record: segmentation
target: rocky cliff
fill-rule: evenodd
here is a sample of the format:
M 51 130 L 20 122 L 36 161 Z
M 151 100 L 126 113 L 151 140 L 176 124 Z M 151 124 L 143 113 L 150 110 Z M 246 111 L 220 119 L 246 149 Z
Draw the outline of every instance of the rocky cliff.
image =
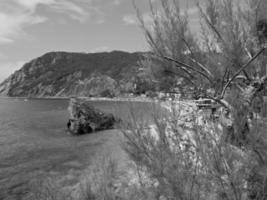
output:
M 115 96 L 125 92 L 132 92 L 134 85 L 134 78 L 138 71 L 138 61 L 143 55 L 143 53 L 129 53 L 117 51 L 115 51 L 108 53 L 95 53 L 91 54 L 81 53 L 53 52 L 48 53 L 25 64 L 21 69 L 17 71 L 0 84 L 0 95 L 10 96 L 37 97 L 48 97 L 83 96 Z

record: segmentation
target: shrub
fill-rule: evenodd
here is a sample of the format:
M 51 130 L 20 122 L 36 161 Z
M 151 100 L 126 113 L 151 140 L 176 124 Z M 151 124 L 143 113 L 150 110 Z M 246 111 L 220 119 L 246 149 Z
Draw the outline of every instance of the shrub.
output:
M 182 104 L 173 106 L 169 114 L 156 112 L 155 116 L 153 116 L 154 121 L 153 125 L 143 124 L 134 119 L 131 127 L 128 123 L 127 131 L 123 131 L 127 142 L 125 148 L 132 159 L 153 183 L 150 186 L 154 192 L 155 199 L 202 200 L 210 199 L 225 200 L 267 199 L 266 167 L 267 137 L 265 131 L 267 127 L 267 123 L 262 123 L 260 129 L 257 121 L 252 122 L 253 126 L 245 147 L 240 147 L 231 144 L 225 139 L 223 131 L 219 122 L 212 122 L 207 114 L 205 117 L 205 112 L 201 114 L 198 110 L 191 111 L 192 117 L 186 120 L 190 113 L 184 114 L 185 110 L 190 108 L 181 108 Z

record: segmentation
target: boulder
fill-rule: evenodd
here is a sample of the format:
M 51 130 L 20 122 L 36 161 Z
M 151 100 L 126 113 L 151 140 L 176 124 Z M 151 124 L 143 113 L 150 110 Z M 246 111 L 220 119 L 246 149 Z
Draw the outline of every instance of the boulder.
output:
M 90 133 L 103 130 L 112 129 L 114 126 L 115 122 L 115 118 L 112 114 L 108 114 L 101 111 L 93 107 L 88 101 L 75 98 L 71 98 L 70 101 L 68 109 L 70 116 L 70 118 L 67 124 L 68 130 L 73 134 L 78 135 L 83 134 Z

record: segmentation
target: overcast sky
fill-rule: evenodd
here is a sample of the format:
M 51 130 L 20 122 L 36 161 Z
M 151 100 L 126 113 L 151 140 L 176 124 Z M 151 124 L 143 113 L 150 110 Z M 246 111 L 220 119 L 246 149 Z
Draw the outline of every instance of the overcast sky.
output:
M 132 0 L 0 0 L 0 82 L 13 72 L 21 67 L 24 63 L 29 61 L 50 51 L 92 52 L 110 51 L 114 50 L 135 51 L 143 51 L 147 49 L 147 45 L 142 32 L 136 22 L 135 11 L 132 5 Z M 193 0 L 181 0 L 181 6 L 185 9 L 189 9 L 193 21 L 197 20 L 194 13 L 196 9 L 193 6 Z M 145 17 L 148 12 L 147 4 L 147 0 L 136 0 L 138 5 L 142 10 Z

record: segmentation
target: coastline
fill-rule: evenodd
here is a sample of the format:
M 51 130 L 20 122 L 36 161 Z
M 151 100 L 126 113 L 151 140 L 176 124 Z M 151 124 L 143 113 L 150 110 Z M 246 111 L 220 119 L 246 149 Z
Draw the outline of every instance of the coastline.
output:
M 155 100 L 150 98 L 142 97 L 117 97 L 113 98 L 101 97 L 78 97 L 76 98 L 90 101 L 106 101 L 123 102 L 127 102 L 125 101 L 134 102 L 159 102 L 159 100 Z
M 14 97 L 0 96 L 0 99 L 20 99 L 25 101 L 32 100 L 69 100 L 72 98 L 77 98 L 82 100 L 96 102 L 94 101 L 105 102 L 126 102 L 155 103 L 160 104 L 160 106 L 166 109 L 170 110 L 173 106 L 194 107 L 197 103 L 193 100 L 165 100 L 165 101 L 157 99 L 153 99 L 145 97 L 116 97 L 112 98 L 104 97 L 82 97 L 84 96 L 76 97 L 75 96 L 69 97 L 21 97 Z
M 76 98 L 89 101 L 107 101 L 122 102 L 126 101 L 135 102 L 160 102 L 159 100 L 155 100 L 150 98 L 142 97 L 117 97 L 113 98 L 101 97 L 64 97 L 16 97 L 0 96 L 0 99 L 16 99 L 33 100 L 68 100 L 72 98 Z

